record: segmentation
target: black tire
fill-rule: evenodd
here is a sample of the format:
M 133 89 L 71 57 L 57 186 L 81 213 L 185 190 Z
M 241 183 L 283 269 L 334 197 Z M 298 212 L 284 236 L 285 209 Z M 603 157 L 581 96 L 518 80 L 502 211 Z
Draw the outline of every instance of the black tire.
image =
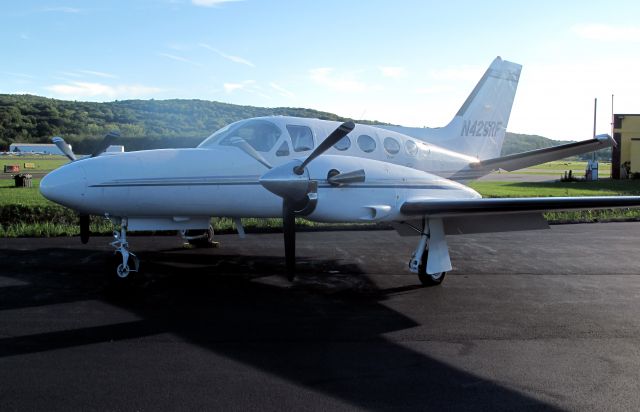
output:
M 427 287 L 440 285 L 445 278 L 446 272 L 442 272 L 435 274 L 430 275 L 426 273 L 426 269 L 428 256 L 428 251 L 425 251 L 422 258 L 422 261 L 419 267 L 418 277 L 422 285 Z
M 108 264 L 106 266 L 107 270 L 105 274 L 106 276 L 108 290 L 117 291 L 129 289 L 135 280 L 137 272 L 129 272 L 126 277 L 120 277 L 117 273 L 117 269 L 122 263 L 122 257 L 118 252 L 108 258 Z M 132 259 L 130 259 L 128 264 L 133 265 Z
M 211 226 L 206 230 L 190 230 L 186 231 L 185 236 L 196 236 L 204 235 L 206 236 L 194 239 L 187 240 L 189 244 L 195 247 L 200 248 L 212 247 L 215 244 L 214 239 L 214 230 Z

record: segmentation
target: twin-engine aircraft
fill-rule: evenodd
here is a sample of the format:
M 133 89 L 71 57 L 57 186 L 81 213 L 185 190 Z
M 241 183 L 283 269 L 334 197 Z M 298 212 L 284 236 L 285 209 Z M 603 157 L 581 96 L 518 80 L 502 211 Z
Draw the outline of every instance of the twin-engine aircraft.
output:
M 426 285 L 440 284 L 451 267 L 446 235 L 548 228 L 541 212 L 555 210 L 639 207 L 640 197 L 485 198 L 464 184 L 500 168 L 510 171 L 611 146 L 613 142 L 609 135 L 601 135 L 591 140 L 501 157 L 500 153 L 522 66 L 497 57 L 449 124 L 437 129 L 363 125 L 304 118 L 274 116 L 242 120 L 220 129 L 195 148 L 149 150 L 110 155 L 101 153 L 116 138 L 109 134 L 99 149 L 89 157 L 77 160 L 64 140 L 54 137 L 54 141 L 73 161 L 49 174 L 41 180 L 40 191 L 46 198 L 77 211 L 80 216 L 82 241 L 88 241 L 89 214 L 110 218 L 116 227 L 112 244 L 123 259 L 116 271 L 118 278 L 125 279 L 139 269 L 139 259 L 128 249 L 127 231 L 170 230 L 202 230 L 213 236 L 210 221 L 212 216 L 233 217 L 242 236 L 241 217 L 283 217 L 286 274 L 292 280 L 295 273 L 295 216 L 319 222 L 391 222 L 402 235 L 416 235 L 417 246 L 409 261 L 409 268 Z

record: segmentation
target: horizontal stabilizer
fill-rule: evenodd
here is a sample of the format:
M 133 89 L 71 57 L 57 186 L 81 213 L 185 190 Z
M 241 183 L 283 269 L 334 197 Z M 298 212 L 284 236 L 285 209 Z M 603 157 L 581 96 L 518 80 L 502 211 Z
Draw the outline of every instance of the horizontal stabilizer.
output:
M 401 212 L 407 216 L 418 215 L 430 217 L 447 217 L 510 213 L 522 213 L 571 210 L 583 210 L 640 207 L 640 196 L 596 196 L 592 197 L 543 197 L 521 198 L 491 198 L 469 199 L 440 199 L 426 198 L 409 200 L 402 205 Z
M 602 134 L 593 139 L 541 149 L 485 160 L 475 163 L 470 164 L 468 168 L 464 169 L 450 178 L 453 180 L 462 180 L 479 178 L 496 170 L 501 169 L 508 171 L 513 171 L 564 158 L 594 151 L 610 147 L 615 144 L 614 140 L 607 134 Z

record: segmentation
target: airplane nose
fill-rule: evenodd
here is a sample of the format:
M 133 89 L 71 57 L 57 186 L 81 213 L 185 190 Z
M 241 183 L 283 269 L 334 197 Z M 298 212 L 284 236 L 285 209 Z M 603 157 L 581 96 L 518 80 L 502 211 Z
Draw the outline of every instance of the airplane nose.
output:
M 44 176 L 40 183 L 40 193 L 46 198 L 52 201 L 74 209 L 80 209 L 83 201 L 86 190 L 86 175 L 82 166 L 77 163 L 71 163 L 55 170 Z

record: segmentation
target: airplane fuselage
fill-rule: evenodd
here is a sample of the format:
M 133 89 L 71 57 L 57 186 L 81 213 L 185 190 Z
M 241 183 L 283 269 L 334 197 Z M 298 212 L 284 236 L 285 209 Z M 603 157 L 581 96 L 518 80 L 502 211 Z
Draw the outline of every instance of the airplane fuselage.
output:
M 231 135 L 244 138 L 274 167 L 307 156 L 339 123 L 325 120 L 277 116 L 244 120 L 223 128 L 194 149 L 160 149 L 99 156 L 73 162 L 44 177 L 41 188 L 45 196 L 85 214 L 125 217 L 142 229 L 198 228 L 212 216 L 247 217 L 280 217 L 282 212 L 282 199 L 260 186 L 259 178 L 269 170 L 228 140 Z M 400 216 L 399 207 L 407 198 L 418 197 L 446 198 L 479 197 L 476 191 L 446 178 L 478 160 L 399 133 L 367 125 L 357 125 L 353 131 L 307 169 L 311 179 L 318 182 L 318 205 L 308 218 L 320 221 L 368 221 L 397 220 Z M 367 172 L 365 181 L 357 185 L 349 185 L 349 190 L 327 183 L 327 174 L 332 168 L 341 172 L 363 169 Z

